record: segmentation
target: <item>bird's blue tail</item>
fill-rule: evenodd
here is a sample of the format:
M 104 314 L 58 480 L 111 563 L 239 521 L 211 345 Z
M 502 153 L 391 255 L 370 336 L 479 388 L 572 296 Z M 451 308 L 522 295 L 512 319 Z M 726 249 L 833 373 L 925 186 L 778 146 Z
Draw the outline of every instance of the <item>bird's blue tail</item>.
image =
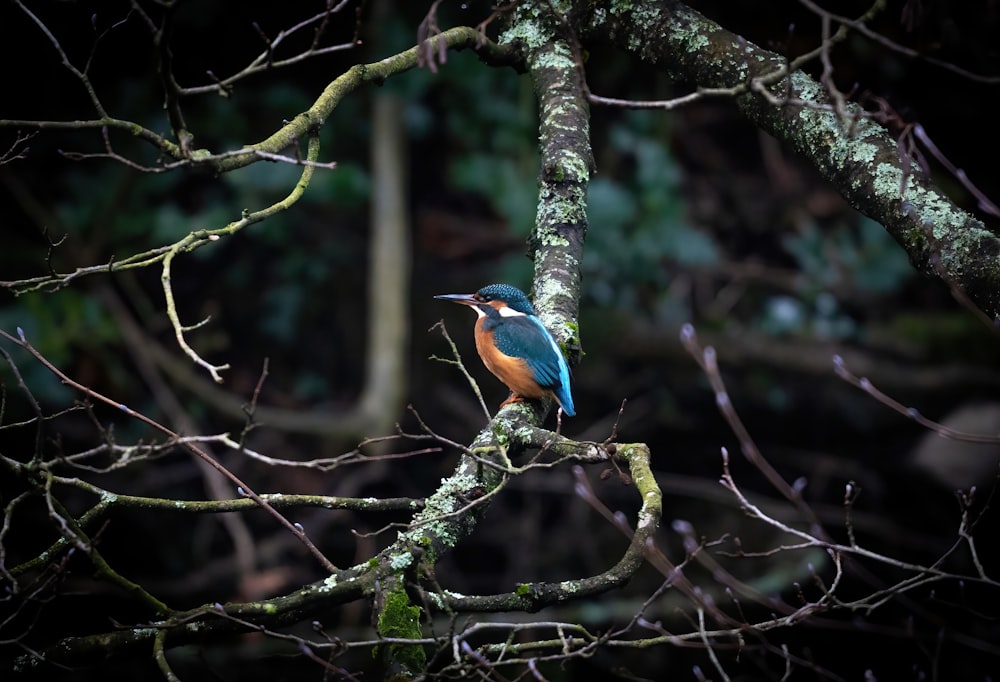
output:
M 572 397 L 567 386 L 565 385 L 561 385 L 553 392 L 564 413 L 570 417 L 575 416 L 575 410 Z

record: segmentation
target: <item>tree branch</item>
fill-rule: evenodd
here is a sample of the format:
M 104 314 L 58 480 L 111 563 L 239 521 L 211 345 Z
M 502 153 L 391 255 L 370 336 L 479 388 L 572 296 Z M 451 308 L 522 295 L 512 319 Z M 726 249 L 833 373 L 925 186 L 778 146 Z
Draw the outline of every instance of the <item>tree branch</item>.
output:
M 996 323 L 1000 320 L 1000 238 L 978 219 L 965 212 L 913 168 L 892 137 L 859 106 L 845 101 L 841 117 L 829 91 L 801 70 L 789 74 L 785 58 L 742 39 L 677 0 L 662 0 L 637 6 L 625 4 L 606 13 L 590 13 L 581 22 L 589 36 L 608 37 L 624 49 L 684 80 L 703 88 L 733 88 L 740 111 L 763 130 L 794 147 L 860 211 L 882 224 L 907 252 L 913 264 L 923 273 L 934 275 L 965 296 Z
M 578 363 L 580 342 L 577 322 L 584 241 L 587 229 L 586 200 L 588 183 L 594 167 L 590 138 L 589 108 L 583 88 L 584 78 L 577 39 L 564 19 L 550 5 L 523 3 L 514 9 L 509 29 L 500 37 L 501 45 L 517 45 L 523 52 L 538 100 L 539 118 L 539 147 L 541 162 L 536 224 L 529 240 L 529 255 L 534 261 L 533 300 L 541 318 L 563 346 L 572 364 Z

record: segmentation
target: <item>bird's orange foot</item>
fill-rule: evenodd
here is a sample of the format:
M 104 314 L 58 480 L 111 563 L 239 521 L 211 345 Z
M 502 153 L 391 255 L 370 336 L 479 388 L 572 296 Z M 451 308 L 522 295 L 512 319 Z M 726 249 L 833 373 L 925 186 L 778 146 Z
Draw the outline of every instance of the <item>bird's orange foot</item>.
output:
M 519 402 L 523 402 L 524 400 L 523 398 L 512 392 L 509 397 L 504 401 L 500 405 L 498 409 L 501 409 L 507 405 L 512 403 Z

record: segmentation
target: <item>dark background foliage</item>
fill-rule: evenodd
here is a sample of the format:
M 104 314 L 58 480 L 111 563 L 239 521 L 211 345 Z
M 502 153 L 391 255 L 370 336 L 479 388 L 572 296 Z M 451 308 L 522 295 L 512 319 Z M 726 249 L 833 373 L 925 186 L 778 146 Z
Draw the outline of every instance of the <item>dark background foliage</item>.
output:
M 954 488 L 979 485 L 972 509 L 978 537 L 995 537 L 996 444 L 976 446 L 974 473 L 947 479 L 937 467 L 964 461 L 949 443 L 834 376 L 831 357 L 844 353 L 888 395 L 938 421 L 963 410 L 976 416 L 963 430 L 997 434 L 998 340 L 942 283 L 919 277 L 882 227 L 851 210 L 831 187 L 720 97 L 668 112 L 592 106 L 596 174 L 592 182 L 580 328 L 585 355 L 573 375 L 578 417 L 562 422 L 568 436 L 603 440 L 617 418 L 622 439 L 648 442 L 668 501 L 663 542 L 669 553 L 683 551 L 671 521 L 685 519 L 706 539 L 740 536 L 750 546 L 755 532 L 718 488 L 721 446 L 731 449 L 736 476 L 764 498 L 774 494 L 742 458 L 703 375 L 677 339 L 681 323 L 689 322 L 717 349 L 733 402 L 764 454 L 789 481 L 808 480 L 804 495 L 836 535 L 847 481 L 860 485 L 854 520 L 861 541 L 904 560 L 929 563 L 954 541 L 959 515 Z M 357 399 L 365 347 L 368 230 L 370 89 L 347 98 L 323 128 L 324 154 L 338 169 L 321 172 L 294 209 L 178 261 L 173 282 L 184 320 L 213 319 L 191 339 L 206 358 L 231 364 L 224 388 L 248 400 L 268 358 L 262 404 L 333 412 Z M 474 359 L 470 315 L 432 300 L 436 293 L 471 291 L 494 280 L 530 286 L 525 240 L 534 219 L 537 164 L 535 104 L 529 81 L 512 70 L 484 68 L 472 54 L 458 53 L 436 72 L 414 71 L 380 86 L 398 95 L 407 125 L 412 258 L 412 325 L 408 401 L 435 430 L 459 442 L 469 442 L 485 420 L 456 368 L 429 359 L 449 351 L 433 324 L 443 318 L 493 408 L 507 395 Z M 215 227 L 286 193 L 298 170 L 281 164 L 258 164 L 222 177 L 188 171 L 151 176 L 103 159 L 68 160 L 59 152 L 100 152 L 97 132 L 44 132 L 31 140 L 28 158 L 0 167 L 1 280 L 10 280 L 56 269 L 99 263 L 175 240 L 196 226 Z M 438 567 L 437 580 L 456 592 L 493 592 L 521 582 L 589 575 L 614 561 L 628 541 L 577 496 L 568 470 L 521 477 L 495 505 L 478 532 Z M 81 280 L 64 290 L 0 297 L 0 328 L 20 327 L 46 356 L 79 381 L 155 417 L 160 409 L 134 358 L 122 349 L 121 326 L 107 301 L 120 300 L 148 334 L 174 352 L 156 270 Z M 946 156 L 990 198 L 999 197 L 993 110 L 981 104 L 996 88 L 856 36 L 835 51 L 834 82 L 870 107 L 880 97 L 906 122 L 919 122 Z M 113 559 L 124 573 L 180 605 L 269 595 L 322 574 L 289 540 L 268 544 L 253 594 L 237 583 L 226 560 L 232 549 L 216 518 L 182 519 L 152 512 L 114 518 L 102 532 L 102 546 L 128 548 Z M 852 623 L 849 616 L 815 623 L 825 634 L 791 631 L 775 635 L 772 644 L 806 645 L 817 665 L 853 680 L 872 667 L 880 679 L 931 676 L 935 663 L 944 679 L 980 678 L 996 664 L 995 652 L 933 652 L 933 638 L 976 603 L 975 586 L 949 594 L 915 593 L 909 605 L 890 607 Z M 361 46 L 242 82 L 228 98 L 207 94 L 185 103 L 197 146 L 224 150 L 261 139 L 309 104 L 330 80 L 354 63 L 373 61 L 414 44 L 425 3 L 368 3 L 361 12 Z M 148 32 L 128 15 L 128 2 L 45 3 L 36 8 L 78 66 L 87 62 L 95 86 L 113 115 L 167 131 Z M 253 22 L 268 36 L 302 18 L 299 3 L 182 2 L 172 37 L 174 69 L 185 86 L 237 70 L 263 48 Z M 9 4 L 0 9 L 1 117 L 62 120 L 94 116 L 82 91 L 35 26 Z M 892 3 L 871 27 L 918 52 L 976 73 L 997 74 L 995 3 Z M 454 452 L 321 473 L 268 468 L 224 455 L 224 462 L 262 491 L 422 497 L 452 470 Z M 819 41 L 819 21 L 805 4 L 704 2 L 695 7 L 755 43 L 794 57 Z M 595 95 L 664 100 L 688 91 L 602 45 L 586 51 L 588 84 Z M 309 512 L 303 520 L 338 566 L 361 560 L 386 537 L 352 537 L 406 518 Z M 126 624 L 140 617 L 99 584 L 80 581 L 77 612 L 43 611 L 34 630 L 73 633 L 97 616 Z M 143 473 L 122 473 L 120 484 L 134 493 L 195 499 L 206 495 L 191 460 L 176 452 Z M 255 449 L 303 460 L 348 451 L 356 445 L 264 426 L 249 436 Z M 207 392 L 188 386 L 175 389 L 202 433 L 239 432 L 243 423 L 216 410 Z M 666 648 L 629 662 L 634 674 L 657 678 L 705 664 L 696 653 Z M 66 405 L 73 396 L 34 362 L 14 354 L 26 381 L 47 410 Z M 643 587 L 593 603 L 575 617 L 599 623 L 636 610 Z M 774 572 L 808 581 L 806 568 L 735 560 L 729 567 L 769 591 Z M 69 451 L 95 439 L 95 426 L 83 414 L 66 419 L 54 447 Z M 274 677 L 288 659 L 249 669 L 235 648 L 218 664 L 222 677 Z M 593 471 L 594 486 L 610 509 L 634 512 L 633 490 Z M 929 170 L 960 204 L 996 226 L 947 168 L 932 160 Z M 476 2 L 441 5 L 441 26 L 479 22 L 489 8 Z M 50 542 L 23 524 L 6 541 L 22 559 Z M 145 436 L 141 425 L 98 408 L 96 416 L 122 440 Z M 30 416 L 5 366 L 5 424 Z M 4 455 L 31 452 L 34 431 L 12 429 L 0 436 Z M 363 628 L 365 608 L 323 616 L 328 630 Z M 155 155 L 140 143 L 116 138 L 119 151 L 152 164 Z M 331 30 L 332 41 L 350 40 L 356 26 L 347 14 Z M 969 636 L 995 643 L 997 626 L 975 621 Z M 263 536 L 274 531 L 268 518 L 250 513 L 247 523 Z M 750 679 L 776 662 L 762 655 L 746 665 Z M 996 571 L 996 549 L 984 540 L 980 560 Z M 859 584 L 896 579 L 881 568 Z M 933 470 L 917 456 L 934 445 Z M 416 428 L 410 412 L 397 415 L 405 429 Z M 682 617 L 666 605 L 658 615 L 665 621 Z M 865 9 L 859 3 L 843 3 L 845 16 Z M 598 656 L 594 671 L 620 664 Z M 916 612 L 918 637 L 906 634 Z

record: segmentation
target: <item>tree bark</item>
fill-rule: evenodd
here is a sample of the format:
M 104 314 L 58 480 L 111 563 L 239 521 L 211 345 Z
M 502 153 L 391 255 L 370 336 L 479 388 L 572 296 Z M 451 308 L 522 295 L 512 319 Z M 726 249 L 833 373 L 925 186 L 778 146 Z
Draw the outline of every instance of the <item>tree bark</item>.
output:
M 603 3 L 581 3 L 580 28 L 583 37 L 605 38 L 679 79 L 704 88 L 736 88 L 735 103 L 748 119 L 804 156 L 858 210 L 883 225 L 908 254 L 918 271 L 940 278 L 989 317 L 994 325 L 1000 324 L 1000 238 L 976 218 L 960 208 L 908 162 L 892 136 L 853 102 L 836 102 L 824 86 L 802 71 L 786 74 L 787 60 L 779 54 L 760 48 L 675 0 L 614 4 L 609 10 L 597 6 Z

